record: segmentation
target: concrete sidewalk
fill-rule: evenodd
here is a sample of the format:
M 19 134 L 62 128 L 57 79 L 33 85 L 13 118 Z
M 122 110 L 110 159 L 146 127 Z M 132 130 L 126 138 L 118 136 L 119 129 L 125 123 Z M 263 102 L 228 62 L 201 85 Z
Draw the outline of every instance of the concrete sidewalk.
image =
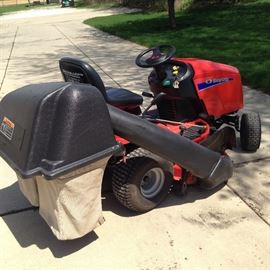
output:
M 245 87 L 246 108 L 261 113 L 263 129 L 262 148 L 255 154 L 247 154 L 237 150 L 230 153 L 235 163 L 235 174 L 226 186 L 210 192 L 203 192 L 191 187 L 187 196 L 181 199 L 171 194 L 161 206 L 146 214 L 136 215 L 121 207 L 111 194 L 103 199 L 103 209 L 106 222 L 92 233 L 78 240 L 61 242 L 54 237 L 48 227 L 36 211 L 29 209 L 30 205 L 19 191 L 15 173 L 1 160 L 0 165 L 0 246 L 0 269 L 156 269 L 270 269 L 270 170 L 269 166 L 270 156 L 270 97 L 260 92 Z M 76 56 L 87 61 L 97 69 L 106 85 L 126 87 L 139 93 L 148 88 L 147 81 L 148 71 L 135 66 L 134 60 L 138 53 L 144 48 L 133 43 L 111 36 L 82 24 L 84 19 L 94 16 L 107 15 L 125 11 L 116 9 L 104 11 L 62 9 L 64 13 L 58 12 L 44 16 L 20 14 L 19 18 L 14 15 L 0 17 L 0 97 L 17 88 L 27 84 L 62 80 L 57 61 L 64 56 Z

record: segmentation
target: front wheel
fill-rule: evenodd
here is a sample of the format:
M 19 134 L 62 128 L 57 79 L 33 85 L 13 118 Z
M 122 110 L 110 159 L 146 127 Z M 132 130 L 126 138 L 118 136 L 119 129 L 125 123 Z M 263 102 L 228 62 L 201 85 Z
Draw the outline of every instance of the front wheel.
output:
M 166 196 L 170 191 L 172 184 L 172 175 L 168 166 L 168 162 L 159 158 L 157 160 L 153 158 L 155 156 L 140 148 L 130 153 L 127 157 L 126 162 L 121 161 L 114 167 L 112 180 L 113 192 L 120 203 L 129 209 L 139 212 L 146 212 L 156 207 Z
M 261 122 L 260 117 L 258 113 L 250 112 L 248 113 L 244 113 L 242 116 L 240 126 L 240 136 L 241 148 L 246 151 L 253 152 L 254 152 L 260 147 L 261 137 Z

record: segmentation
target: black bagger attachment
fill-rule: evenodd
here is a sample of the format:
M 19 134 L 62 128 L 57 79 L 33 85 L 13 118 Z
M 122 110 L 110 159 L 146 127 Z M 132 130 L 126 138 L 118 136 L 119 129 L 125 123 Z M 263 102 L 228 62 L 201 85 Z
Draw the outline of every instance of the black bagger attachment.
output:
M 194 175 L 205 181 L 206 185 L 212 188 L 229 179 L 232 175 L 233 167 L 230 158 L 208 149 L 183 137 L 160 128 L 152 123 L 106 104 L 102 95 L 98 89 L 90 85 L 67 83 L 46 83 L 44 84 L 30 85 L 17 90 L 5 96 L 0 104 L 0 154 L 17 173 L 21 190 L 33 205 L 39 206 L 41 214 L 59 239 L 71 239 L 79 237 L 94 229 L 98 224 L 102 223 L 101 204 L 101 184 L 104 170 L 108 160 L 112 155 L 119 154 L 122 150 L 121 146 L 115 141 L 114 134 L 118 135 L 168 160 L 179 164 Z
M 115 141 L 109 114 L 102 95 L 97 89 L 88 85 L 83 85 L 67 83 L 44 83 L 46 84 L 28 85 L 5 96 L 0 104 L 0 154 L 17 173 L 20 189 L 32 205 L 39 207 L 39 211 L 57 238 L 63 240 L 78 238 L 90 232 L 103 222 L 101 200 L 101 186 L 105 167 L 109 158 L 113 155 L 121 151 L 120 145 Z
M 46 84 L 29 85 L 12 92 L 4 97 L 0 104 L 0 153 L 10 166 L 24 178 L 30 177 L 36 175 L 44 175 L 47 179 L 51 179 L 66 172 L 70 171 L 109 156 L 119 151 L 120 147 L 115 140 L 110 119 L 106 105 L 100 92 L 95 88 L 88 85 L 81 84 L 61 83 L 44 83 Z

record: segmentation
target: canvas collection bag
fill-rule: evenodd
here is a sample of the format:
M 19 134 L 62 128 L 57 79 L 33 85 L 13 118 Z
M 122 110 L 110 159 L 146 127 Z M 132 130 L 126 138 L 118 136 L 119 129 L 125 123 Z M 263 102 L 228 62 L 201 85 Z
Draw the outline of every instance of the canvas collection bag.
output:
M 93 230 L 104 222 L 104 219 L 102 215 L 101 194 L 101 188 L 103 175 L 108 158 L 106 158 L 95 163 L 76 170 L 49 181 L 41 176 L 37 176 L 27 179 L 22 179 L 19 175 L 18 177 L 19 185 L 22 192 L 32 205 L 39 206 L 39 212 L 49 226 L 56 237 L 60 240 L 66 240 L 75 239 L 83 236 Z

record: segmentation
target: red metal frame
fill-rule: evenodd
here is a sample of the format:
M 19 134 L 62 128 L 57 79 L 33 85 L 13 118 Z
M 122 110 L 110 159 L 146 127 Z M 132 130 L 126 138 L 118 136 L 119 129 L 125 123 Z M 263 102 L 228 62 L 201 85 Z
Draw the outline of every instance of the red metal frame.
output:
M 210 134 L 210 125 L 205 121 L 201 119 L 196 119 L 196 120 L 188 122 L 180 123 L 174 123 L 176 124 L 169 123 L 157 122 L 156 125 L 161 128 L 169 130 L 169 131 L 174 133 L 179 134 L 181 130 L 189 128 L 195 125 L 199 125 L 204 127 L 205 128 L 201 135 L 193 140 L 193 141 L 197 143 L 200 143 L 207 139 Z M 174 181 L 181 181 L 183 178 L 184 171 L 180 165 L 178 164 L 174 164 L 173 167 L 173 175 Z M 115 138 L 117 142 L 121 144 L 126 145 L 130 143 L 129 141 L 123 138 L 116 135 L 115 134 Z M 194 178 L 191 173 L 187 179 L 187 183 L 189 184 L 193 184 L 194 182 Z
M 237 68 L 227 65 L 206 60 L 191 58 L 172 58 L 173 61 L 183 62 L 192 66 L 194 73 L 193 81 L 198 97 L 203 101 L 207 111 L 210 116 L 218 117 L 235 112 L 242 108 L 243 108 L 243 97 L 242 84 L 240 74 Z M 163 121 L 158 122 L 157 119 L 156 125 L 161 128 L 166 129 L 171 132 L 179 134 L 181 129 L 188 128 L 196 125 L 200 125 L 205 127 L 204 131 L 196 138 L 193 141 L 200 144 L 210 136 L 210 125 L 202 119 L 195 119 L 197 120 L 181 123 L 173 123 L 169 121 L 167 123 Z M 183 180 L 185 171 L 179 164 L 173 164 L 173 175 L 174 181 L 179 181 Z M 192 184 L 197 181 L 190 172 L 186 180 L 188 184 Z M 116 140 L 123 145 L 129 144 L 130 142 L 118 136 L 115 136 Z

